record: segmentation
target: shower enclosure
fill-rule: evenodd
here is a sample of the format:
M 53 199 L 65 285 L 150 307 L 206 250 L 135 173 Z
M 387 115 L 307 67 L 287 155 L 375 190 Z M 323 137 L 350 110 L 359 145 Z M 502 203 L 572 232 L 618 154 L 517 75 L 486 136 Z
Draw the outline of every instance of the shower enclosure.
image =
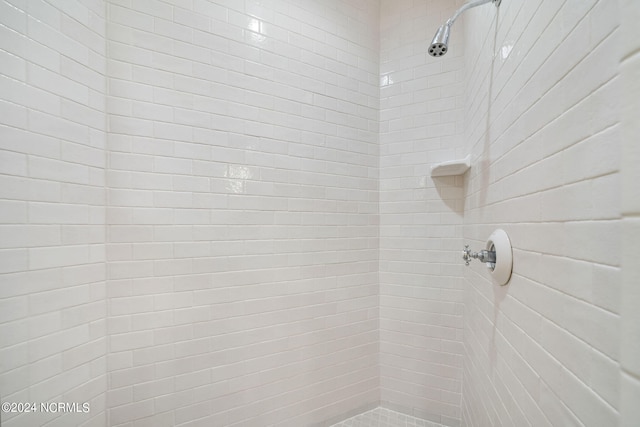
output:
M 463 1 L 264 0 L 73 0 L 2 0 L 0 4 L 0 388 L 1 426 L 327 426 L 363 412 L 365 419 L 396 411 L 405 422 L 416 418 L 448 426 L 634 425 L 638 379 L 635 301 L 638 270 L 631 256 L 637 234 L 636 172 L 638 35 L 633 19 L 640 12 L 633 2 L 512 0 L 467 10 L 450 29 L 445 57 L 429 56 L 432 31 L 465 6 Z M 513 248 L 513 273 L 507 286 L 498 287 L 480 262 L 465 267 L 460 255 L 465 243 L 476 250 L 498 227 L 508 232 Z M 431 165 L 469 156 L 471 169 L 460 175 L 431 177 Z

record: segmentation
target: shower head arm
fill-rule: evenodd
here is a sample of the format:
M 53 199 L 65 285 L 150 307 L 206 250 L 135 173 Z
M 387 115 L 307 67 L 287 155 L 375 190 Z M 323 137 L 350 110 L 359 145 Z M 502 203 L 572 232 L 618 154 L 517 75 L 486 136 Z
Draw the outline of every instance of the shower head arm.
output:
M 467 10 L 490 2 L 495 3 L 496 7 L 500 5 L 501 0 L 476 0 L 465 4 L 459 9 L 455 13 L 452 17 L 447 20 L 446 25 L 449 27 L 451 27 L 455 21 L 461 14 Z
M 436 57 L 442 57 L 448 50 L 449 39 L 451 31 L 451 28 L 457 18 L 466 10 L 491 2 L 497 7 L 501 4 L 501 0 L 473 0 L 462 6 L 452 17 L 447 20 L 445 24 L 438 28 L 433 38 L 430 46 L 428 50 L 429 55 Z

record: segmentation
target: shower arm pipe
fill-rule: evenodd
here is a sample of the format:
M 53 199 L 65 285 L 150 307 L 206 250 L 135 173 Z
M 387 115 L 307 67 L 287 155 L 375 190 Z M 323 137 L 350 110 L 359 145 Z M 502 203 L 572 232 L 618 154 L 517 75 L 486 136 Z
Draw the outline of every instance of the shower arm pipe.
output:
M 500 5 L 501 0 L 476 0 L 465 4 L 459 9 L 455 13 L 453 16 L 446 21 L 446 26 L 450 27 L 454 24 L 455 20 L 464 12 L 469 9 L 486 4 L 491 2 L 496 4 L 496 7 Z

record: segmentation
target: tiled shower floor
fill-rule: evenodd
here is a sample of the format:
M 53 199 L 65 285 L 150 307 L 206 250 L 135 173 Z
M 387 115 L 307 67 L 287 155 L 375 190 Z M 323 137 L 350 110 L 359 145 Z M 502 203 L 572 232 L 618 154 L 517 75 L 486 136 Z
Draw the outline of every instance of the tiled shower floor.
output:
M 443 427 L 442 425 L 389 410 L 384 408 L 376 408 L 333 425 L 330 427 Z

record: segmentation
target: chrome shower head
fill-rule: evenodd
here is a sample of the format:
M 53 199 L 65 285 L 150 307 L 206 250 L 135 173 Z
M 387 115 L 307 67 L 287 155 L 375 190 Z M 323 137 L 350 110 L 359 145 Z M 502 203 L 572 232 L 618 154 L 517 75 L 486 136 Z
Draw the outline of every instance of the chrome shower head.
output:
M 428 51 L 430 55 L 434 57 L 438 57 L 442 56 L 447 53 L 448 48 L 448 44 L 450 33 L 450 25 L 446 24 L 438 29 L 433 39 Z
M 460 14 L 469 9 L 484 4 L 491 2 L 497 7 L 499 7 L 502 0 L 474 0 L 461 7 L 444 25 L 440 27 L 436 33 L 428 50 L 429 54 L 434 57 L 440 57 L 446 54 L 448 50 L 448 46 L 451 27 Z

